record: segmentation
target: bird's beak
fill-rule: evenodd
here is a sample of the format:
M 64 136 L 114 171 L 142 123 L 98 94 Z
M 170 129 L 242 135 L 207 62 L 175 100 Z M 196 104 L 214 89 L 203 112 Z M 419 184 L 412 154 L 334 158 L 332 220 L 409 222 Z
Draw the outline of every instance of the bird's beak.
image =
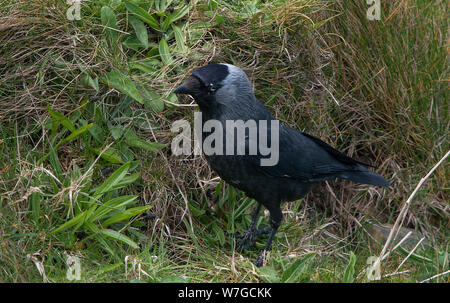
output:
M 192 94 L 193 92 L 193 90 L 189 89 L 186 85 L 186 83 L 184 83 L 180 85 L 173 90 L 172 93 L 179 94 Z
M 202 85 L 201 81 L 196 77 L 192 75 L 185 81 L 185 82 L 173 90 L 172 92 L 176 94 L 185 94 L 194 95 L 198 94 L 200 89 Z

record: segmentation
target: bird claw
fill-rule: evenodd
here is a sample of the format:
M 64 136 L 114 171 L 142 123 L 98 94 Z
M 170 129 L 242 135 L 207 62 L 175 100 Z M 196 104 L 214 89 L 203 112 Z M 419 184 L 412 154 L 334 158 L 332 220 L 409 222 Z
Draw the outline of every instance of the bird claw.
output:
M 260 267 L 262 266 L 264 262 L 265 256 L 266 251 L 264 250 L 263 250 L 258 257 L 253 263 L 256 267 Z
M 242 252 L 251 247 L 254 246 L 256 236 L 269 233 L 271 230 L 271 228 L 257 229 L 251 227 L 248 231 L 243 234 L 234 234 L 233 236 L 238 239 L 242 239 L 241 240 L 236 246 L 237 249 Z

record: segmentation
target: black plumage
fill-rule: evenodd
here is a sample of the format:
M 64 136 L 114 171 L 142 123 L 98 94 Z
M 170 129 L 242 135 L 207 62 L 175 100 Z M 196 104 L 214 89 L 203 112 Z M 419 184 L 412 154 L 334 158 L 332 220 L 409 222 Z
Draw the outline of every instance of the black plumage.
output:
M 257 235 L 270 232 L 266 247 L 255 262 L 258 267 L 262 265 L 265 253 L 270 247 L 272 239 L 282 221 L 282 215 L 280 206 L 281 202 L 297 200 L 305 196 L 313 183 L 339 178 L 365 184 L 369 184 L 377 186 L 389 186 L 388 182 L 381 176 L 366 169 L 363 163 L 350 158 L 319 139 L 280 124 L 277 133 L 279 140 L 278 161 L 275 165 L 267 166 L 261 165 L 261 160 L 269 158 L 258 149 L 257 154 L 249 154 L 251 142 L 251 128 L 259 134 L 265 130 L 268 135 L 268 146 L 275 142 L 270 137 L 272 121 L 277 121 L 263 104 L 255 98 L 251 84 L 245 73 L 237 67 L 229 64 L 211 64 L 194 69 L 192 74 L 185 82 L 173 91 L 179 94 L 188 94 L 194 97 L 202 113 L 202 125 L 212 119 L 219 121 L 223 128 L 222 154 L 205 154 L 206 159 L 213 170 L 217 172 L 222 179 L 239 189 L 258 202 L 258 206 L 253 216 L 252 222 L 248 231 L 242 235 L 238 236 L 241 240 L 238 244 L 238 248 L 245 248 L 254 244 L 254 240 Z M 258 123 L 244 130 L 245 136 L 244 146 L 238 146 L 237 141 L 237 134 L 234 129 L 227 128 L 227 121 L 243 120 L 243 122 L 254 121 Z M 269 210 L 271 228 L 256 230 L 256 220 L 262 204 Z M 234 131 L 234 155 L 224 155 L 227 147 L 226 136 Z M 202 136 L 203 141 L 212 133 L 203 131 Z M 268 128 L 261 128 L 260 121 L 266 121 Z M 245 154 L 237 155 L 238 148 L 244 148 Z

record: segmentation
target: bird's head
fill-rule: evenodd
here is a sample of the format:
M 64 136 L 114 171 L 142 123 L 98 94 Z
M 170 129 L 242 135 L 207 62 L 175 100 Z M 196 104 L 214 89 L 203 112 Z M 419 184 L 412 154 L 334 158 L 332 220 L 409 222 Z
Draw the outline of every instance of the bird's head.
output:
M 192 96 L 203 110 L 204 109 L 216 104 L 225 104 L 233 102 L 237 99 L 242 100 L 242 97 L 253 96 L 253 92 L 251 84 L 244 71 L 234 65 L 226 64 L 210 64 L 195 69 L 185 82 L 173 90 L 174 93 L 179 94 L 187 94 Z

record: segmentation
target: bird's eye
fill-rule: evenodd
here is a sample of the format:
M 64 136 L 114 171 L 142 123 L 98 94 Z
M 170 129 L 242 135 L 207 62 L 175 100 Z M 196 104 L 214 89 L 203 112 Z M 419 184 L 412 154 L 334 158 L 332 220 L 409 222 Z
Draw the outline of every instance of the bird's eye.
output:
M 210 83 L 209 86 L 209 91 L 211 92 L 215 92 L 217 89 L 216 85 L 215 87 L 214 84 Z

